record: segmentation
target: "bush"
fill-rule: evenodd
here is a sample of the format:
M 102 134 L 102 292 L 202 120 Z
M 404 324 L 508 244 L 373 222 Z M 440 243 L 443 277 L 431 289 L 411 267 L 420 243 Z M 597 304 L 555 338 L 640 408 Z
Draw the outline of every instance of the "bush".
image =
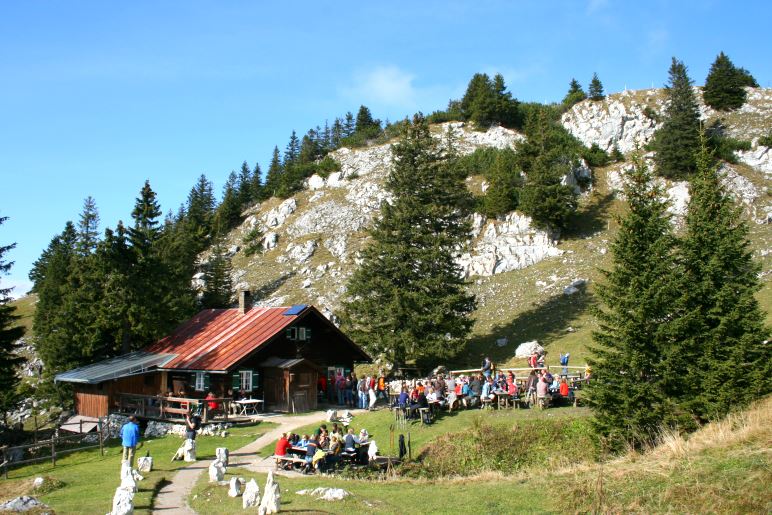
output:
M 247 256 L 251 256 L 261 251 L 262 251 L 262 233 L 258 227 L 254 227 L 243 237 L 244 253 Z
M 584 148 L 581 153 L 582 157 L 590 167 L 601 167 L 606 165 L 610 162 L 610 158 L 607 152 L 602 149 L 594 142 L 590 148 Z
M 746 151 L 751 149 L 751 142 L 746 140 L 741 140 L 727 136 L 725 132 L 726 127 L 720 119 L 712 123 L 709 127 L 705 129 L 705 135 L 707 138 L 707 145 L 712 150 L 715 157 L 731 163 L 737 163 L 737 158 L 734 151 Z
M 643 110 L 643 112 L 644 116 L 656 122 L 660 122 L 660 117 L 658 113 L 651 107 L 649 106 L 645 106 Z
M 758 144 L 764 146 L 771 148 L 772 148 L 772 130 L 770 133 L 765 136 L 759 138 L 758 140 Z

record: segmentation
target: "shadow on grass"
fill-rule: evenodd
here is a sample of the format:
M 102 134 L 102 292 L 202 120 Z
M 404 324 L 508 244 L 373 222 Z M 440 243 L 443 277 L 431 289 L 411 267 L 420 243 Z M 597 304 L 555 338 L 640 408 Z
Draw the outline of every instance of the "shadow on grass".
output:
M 610 193 L 604 195 L 593 193 L 589 201 L 576 212 L 568 227 L 564 232 L 563 239 L 569 240 L 585 238 L 605 229 L 606 229 L 609 217 L 609 209 L 614 200 L 614 195 Z
M 595 305 L 595 298 L 582 286 L 577 293 L 570 295 L 558 294 L 518 315 L 508 323 L 494 326 L 488 334 L 475 336 L 469 340 L 457 359 L 452 362 L 452 366 L 477 366 L 487 354 L 495 362 L 505 361 L 513 356 L 512 344 L 501 347 L 496 346 L 496 339 L 507 338 L 509 342 L 518 344 L 526 341 L 537 340 L 545 347 L 564 334 L 566 328 L 575 320 Z
M 148 512 L 152 512 L 156 510 L 155 505 L 157 497 L 161 490 L 167 486 L 172 484 L 172 481 L 164 478 L 157 482 L 151 492 L 149 499 L 149 506 L 135 506 L 134 509 L 137 510 L 148 510 Z
M 268 283 L 262 285 L 252 293 L 254 300 L 264 299 L 264 298 L 268 297 L 274 293 L 291 278 L 297 273 L 295 272 L 289 272 Z

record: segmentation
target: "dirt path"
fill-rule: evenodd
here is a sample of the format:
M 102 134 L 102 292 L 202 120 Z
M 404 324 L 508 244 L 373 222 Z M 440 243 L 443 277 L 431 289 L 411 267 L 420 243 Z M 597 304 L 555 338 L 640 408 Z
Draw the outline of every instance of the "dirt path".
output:
M 293 416 L 278 416 L 261 419 L 262 421 L 280 424 L 276 427 L 245 446 L 231 453 L 230 466 L 236 466 L 245 467 L 255 471 L 264 472 L 270 469 L 273 461 L 264 459 L 257 459 L 256 452 L 263 447 L 277 440 L 282 432 L 288 431 L 324 419 L 326 414 L 323 410 L 305 415 Z M 213 460 L 201 460 L 179 469 L 175 474 L 171 482 L 162 488 L 156 497 L 153 511 L 174 514 L 181 514 L 192 515 L 196 513 L 187 505 L 187 498 L 190 494 L 200 475 L 206 471 Z

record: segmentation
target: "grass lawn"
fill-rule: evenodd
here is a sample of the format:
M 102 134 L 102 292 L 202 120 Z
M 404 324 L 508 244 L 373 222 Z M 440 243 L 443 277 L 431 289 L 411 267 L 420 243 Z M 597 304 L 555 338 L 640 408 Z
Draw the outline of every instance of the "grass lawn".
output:
M 502 426 L 515 424 L 519 421 L 541 420 L 546 421 L 569 417 L 582 417 L 589 416 L 590 412 L 588 408 L 558 407 L 545 410 L 528 410 L 530 409 L 484 411 L 477 409 L 449 412 L 443 411 L 433 424 L 425 426 L 418 421 L 409 422 L 407 428 L 403 430 L 394 426 L 394 448 L 390 451 L 390 429 L 394 423 L 394 414 L 385 408 L 355 416 L 351 425 L 358 433 L 360 429 L 365 428 L 377 444 L 382 455 L 397 455 L 398 434 L 410 435 L 413 456 L 417 456 L 430 441 L 446 433 L 461 432 L 471 428 L 475 419 L 479 418 L 494 426 Z M 301 434 L 309 434 L 318 428 L 321 423 L 326 423 L 329 429 L 333 425 L 320 419 L 319 422 L 299 428 L 293 432 Z M 261 456 L 273 455 L 274 442 L 258 451 Z
M 119 475 L 122 450 L 119 439 L 109 440 L 104 457 L 100 455 L 98 449 L 72 453 L 58 459 L 55 467 L 48 462 L 10 469 L 8 480 L 0 480 L 0 499 L 5 500 L 24 494 L 34 495 L 54 509 L 57 513 L 102 514 L 109 512 L 114 492 L 120 481 Z M 162 485 L 171 478 L 175 470 L 185 465 L 182 461 L 170 462 L 171 457 L 183 441 L 176 435 L 146 440 L 136 454 L 143 457 L 148 450 L 154 458 L 154 470 L 138 484 L 139 490 L 135 497 L 135 511 L 139 513 L 150 513 L 155 496 Z M 228 437 L 198 436 L 197 441 L 197 454 L 199 459 L 214 458 L 216 447 L 227 447 L 232 450 L 242 447 L 272 428 L 275 424 L 264 422 L 260 424 L 230 428 Z M 31 482 L 38 476 L 48 477 L 62 483 L 62 487 L 40 495 L 31 492 Z
M 281 511 L 325 513 L 383 513 L 387 514 L 468 513 L 539 513 L 553 510 L 548 490 L 538 485 L 492 475 L 488 477 L 460 480 L 429 481 L 425 480 L 365 481 L 336 479 L 332 477 L 316 476 L 297 478 L 275 477 L 281 488 Z M 236 513 L 241 510 L 242 499 L 227 497 L 227 486 L 208 484 L 208 477 L 202 477 L 194 489 L 189 502 L 195 511 L 200 514 Z M 344 489 L 353 495 L 341 501 L 322 501 L 310 496 L 295 494 L 300 490 L 318 487 L 331 487 Z M 225 480 L 237 476 L 258 481 L 262 496 L 267 476 L 233 468 L 226 475 Z

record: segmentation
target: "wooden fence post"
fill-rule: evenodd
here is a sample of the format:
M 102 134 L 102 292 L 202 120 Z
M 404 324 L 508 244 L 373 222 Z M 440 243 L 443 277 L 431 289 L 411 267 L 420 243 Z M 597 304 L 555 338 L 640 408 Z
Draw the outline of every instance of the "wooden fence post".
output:
M 103 428 L 102 419 L 100 416 L 98 419 L 97 425 L 99 442 L 100 452 L 100 456 L 104 456 L 104 442 L 102 430 Z
M 55 435 L 52 435 L 51 440 L 51 455 L 52 465 L 55 466 L 56 462 L 55 440 Z
M 3 446 L 2 449 L 2 456 L 4 471 L 4 477 L 7 481 L 8 477 L 8 471 L 9 465 L 7 456 L 6 451 L 7 446 Z

